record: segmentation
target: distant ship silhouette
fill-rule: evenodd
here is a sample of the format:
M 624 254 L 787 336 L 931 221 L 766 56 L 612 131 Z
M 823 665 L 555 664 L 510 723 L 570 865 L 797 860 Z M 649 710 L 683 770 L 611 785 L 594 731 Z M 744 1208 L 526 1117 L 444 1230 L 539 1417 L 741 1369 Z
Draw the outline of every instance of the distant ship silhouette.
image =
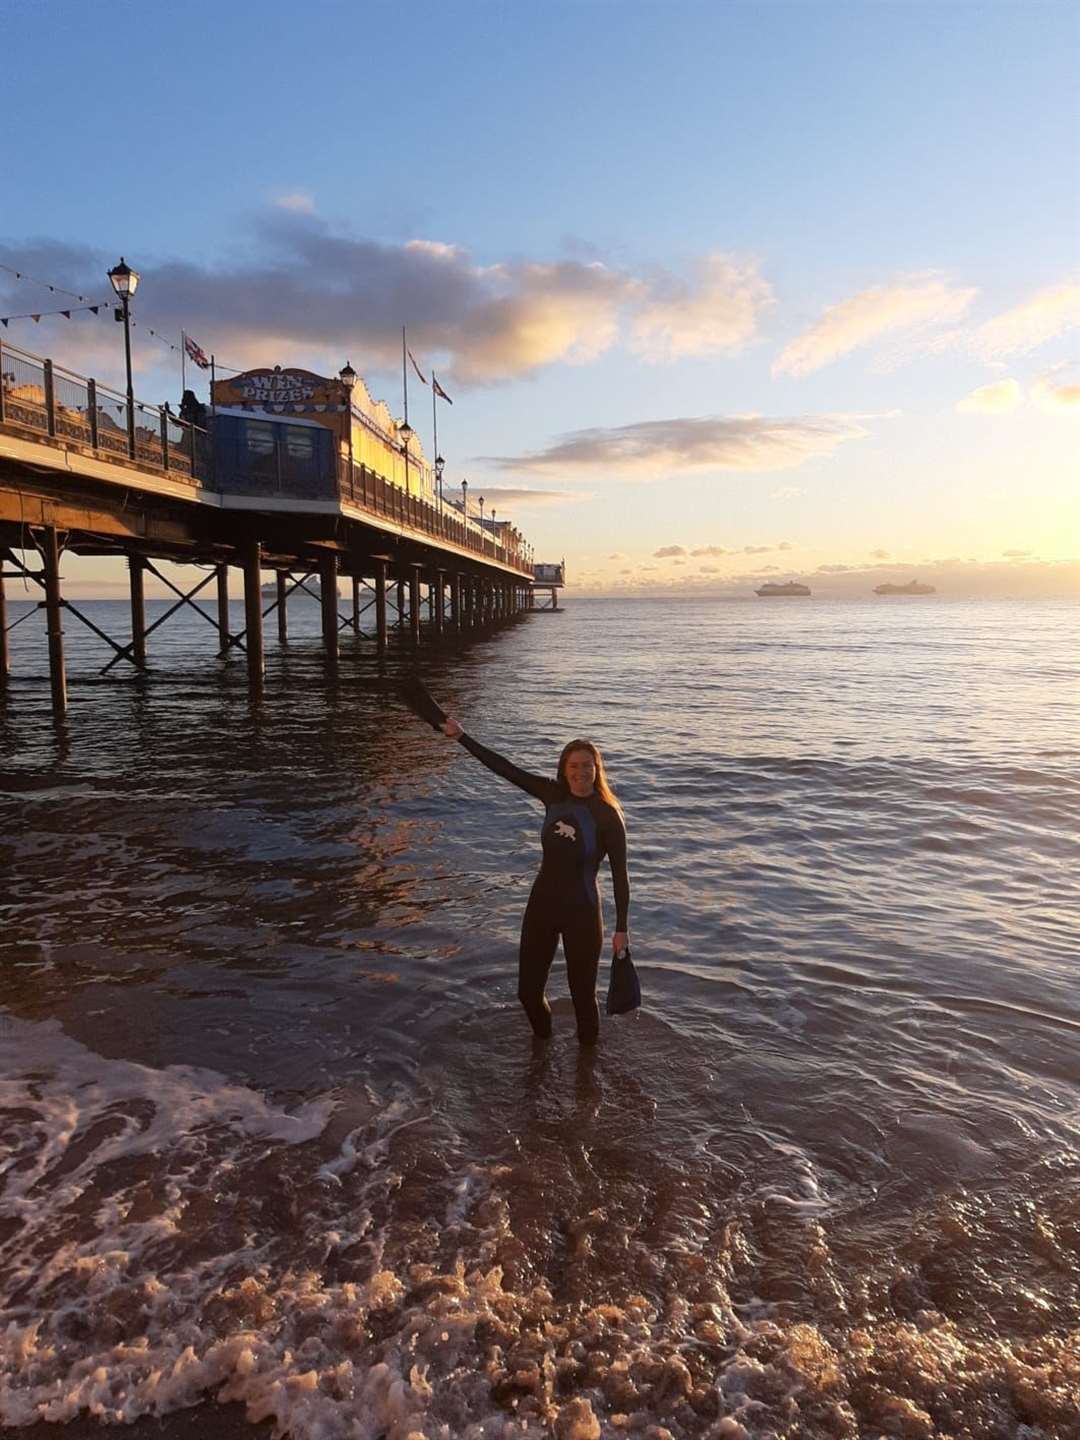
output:
M 874 588 L 874 593 L 878 595 L 903 595 L 918 596 L 936 594 L 936 587 L 913 580 L 905 584 L 885 583 Z
M 767 582 L 755 591 L 758 596 L 767 597 L 784 597 L 809 596 L 813 593 L 806 585 L 792 581 L 783 583 Z
M 296 576 L 287 577 L 287 583 L 289 599 L 321 599 L 321 589 L 319 580 L 315 578 L 308 578 L 304 587 L 298 586 L 291 588 L 300 577 Z M 277 599 L 277 583 L 275 581 L 260 586 L 260 594 L 264 597 Z

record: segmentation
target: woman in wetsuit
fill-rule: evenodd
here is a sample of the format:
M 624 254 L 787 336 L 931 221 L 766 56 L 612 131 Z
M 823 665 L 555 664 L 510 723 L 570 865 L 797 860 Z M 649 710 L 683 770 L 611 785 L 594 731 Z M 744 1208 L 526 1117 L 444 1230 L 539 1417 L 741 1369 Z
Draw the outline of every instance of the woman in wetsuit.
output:
M 596 982 L 603 939 L 603 919 L 596 874 L 606 854 L 611 866 L 616 907 L 613 954 L 627 947 L 629 890 L 626 860 L 626 834 L 621 810 L 605 779 L 601 754 L 590 741 L 575 740 L 566 745 L 560 757 L 555 780 L 528 773 L 472 739 L 454 719 L 448 718 L 441 728 L 492 771 L 542 802 L 546 809 L 541 835 L 543 858 L 523 918 L 519 957 L 519 997 L 536 1035 L 547 1039 L 551 1033 L 551 1010 L 545 995 L 546 982 L 561 935 L 580 1044 L 595 1044 L 599 1028 Z

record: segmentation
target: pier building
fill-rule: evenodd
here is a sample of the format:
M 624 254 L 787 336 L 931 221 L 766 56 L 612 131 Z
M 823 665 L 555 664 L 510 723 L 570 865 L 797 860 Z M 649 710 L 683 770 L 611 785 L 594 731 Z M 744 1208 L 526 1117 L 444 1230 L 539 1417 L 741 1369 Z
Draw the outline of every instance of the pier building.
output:
M 208 622 L 219 658 L 243 652 L 251 691 L 256 696 L 264 684 L 264 622 L 273 615 L 279 644 L 288 643 L 287 597 L 301 586 L 318 598 L 322 611 L 322 638 L 328 670 L 337 669 L 342 630 L 370 640 L 378 657 L 394 642 L 415 646 L 512 620 L 532 607 L 533 556 L 524 536 L 503 517 L 477 517 L 467 503 L 449 504 L 441 492 L 441 475 L 409 427 L 398 423 L 347 365 L 337 378 L 281 367 L 249 371 L 214 384 L 208 413 L 187 395 L 180 414 L 118 393 L 47 359 L 0 340 L 0 693 L 10 675 L 8 630 L 39 612 L 45 619 L 54 710 L 62 714 L 68 704 L 63 639 L 66 618 L 87 626 L 108 649 L 103 674 L 119 666 L 149 674 L 152 633 L 182 606 L 191 606 Z M 61 565 L 65 553 L 122 558 L 130 577 L 131 639 L 116 640 L 63 595 Z M 3 581 L 16 577 L 33 584 L 42 597 L 38 610 L 8 621 Z M 143 591 L 148 571 L 177 595 L 175 606 L 147 626 Z M 231 632 L 227 576 L 234 567 L 244 576 L 244 628 Z M 185 591 L 156 567 L 161 560 L 201 567 Z M 216 593 L 216 615 L 194 602 L 210 585 Z M 264 606 L 262 572 L 274 572 L 274 598 Z M 352 602 L 341 614 L 341 581 L 351 586 Z

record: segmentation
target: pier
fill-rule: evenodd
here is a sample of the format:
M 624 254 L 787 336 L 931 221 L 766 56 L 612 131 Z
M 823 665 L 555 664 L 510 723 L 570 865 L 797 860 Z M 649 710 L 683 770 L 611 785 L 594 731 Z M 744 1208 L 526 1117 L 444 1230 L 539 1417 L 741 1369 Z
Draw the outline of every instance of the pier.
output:
M 271 620 L 280 643 L 288 642 L 288 597 L 318 580 L 324 656 L 331 671 L 338 666 L 342 631 L 371 639 L 379 657 L 393 641 L 416 647 L 507 623 L 533 608 L 534 567 L 523 535 L 504 520 L 497 526 L 469 514 L 465 489 L 461 505 L 444 499 L 441 459 L 429 467 L 408 425 L 396 423 L 348 368 L 335 381 L 296 371 L 256 371 L 216 385 L 211 409 L 188 403 L 181 412 L 139 402 L 22 349 L 0 341 L 0 692 L 10 677 L 9 629 L 6 607 L 4 581 L 16 578 L 34 585 L 44 615 L 54 711 L 67 709 L 64 618 L 89 626 L 104 646 L 102 674 L 121 669 L 149 673 L 152 633 L 184 606 L 193 606 L 216 631 L 216 656 L 244 652 L 250 693 L 257 697 L 264 683 L 264 627 Z M 130 640 L 109 636 L 62 593 L 63 555 L 113 556 L 127 564 L 131 614 Z M 149 573 L 175 594 L 177 602 L 148 626 L 143 591 Z M 228 576 L 233 567 L 243 576 L 244 625 L 230 630 Z M 180 588 L 158 568 L 161 561 L 195 567 L 191 588 Z M 275 572 L 272 595 L 264 593 L 263 572 Z M 195 603 L 200 594 L 214 602 L 210 612 Z M 339 587 L 347 580 L 344 614 Z

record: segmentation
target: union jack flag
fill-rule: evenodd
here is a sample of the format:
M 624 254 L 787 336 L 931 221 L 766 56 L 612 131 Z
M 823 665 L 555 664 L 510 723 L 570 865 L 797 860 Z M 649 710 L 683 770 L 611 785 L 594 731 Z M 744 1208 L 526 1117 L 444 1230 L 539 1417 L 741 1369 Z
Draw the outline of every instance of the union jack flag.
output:
M 432 379 L 432 383 L 435 395 L 443 399 L 448 403 L 453 404 L 452 400 L 439 383 L 433 371 Z
M 200 369 L 210 369 L 211 362 L 200 346 L 189 336 L 184 334 L 184 347 L 187 355 Z

